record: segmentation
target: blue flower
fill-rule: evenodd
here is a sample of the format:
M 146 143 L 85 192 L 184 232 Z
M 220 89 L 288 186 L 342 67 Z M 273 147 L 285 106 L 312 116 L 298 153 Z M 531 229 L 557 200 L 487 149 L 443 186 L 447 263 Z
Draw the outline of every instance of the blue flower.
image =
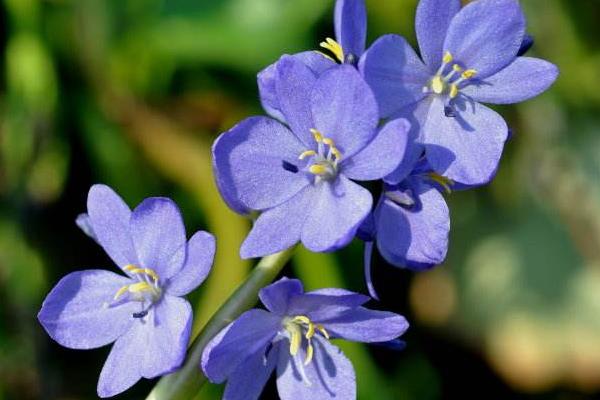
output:
M 345 246 L 353 237 L 364 218 L 369 214 L 373 203 L 371 193 L 352 181 L 378 180 L 392 172 L 400 164 L 408 123 L 404 120 L 394 120 L 382 127 L 378 127 L 379 115 L 373 94 L 356 69 L 349 66 L 337 66 L 318 77 L 301 62 L 291 57 L 284 57 L 277 65 L 276 91 L 287 126 L 271 118 L 255 117 L 247 119 L 219 137 L 213 147 L 213 159 L 217 182 L 224 199 L 236 210 L 253 210 L 261 213 L 241 248 L 242 258 L 258 257 L 277 252 L 292 246 L 300 241 L 309 249 L 316 252 L 329 251 Z
M 337 0 L 335 5 L 334 18 L 335 39 L 328 38 L 320 44 L 324 51 L 306 51 L 289 56 L 303 63 L 317 76 L 339 64 L 346 64 L 357 66 L 359 61 L 365 50 L 367 27 L 367 14 L 364 0 Z M 275 86 L 275 82 L 277 74 L 276 62 L 258 73 L 258 84 L 261 102 L 266 113 L 284 122 L 286 118 L 282 114 Z
M 476 0 L 460 10 L 460 0 L 421 0 L 417 9 L 416 29 L 422 60 L 402 37 L 395 35 L 386 35 L 377 40 L 364 55 L 359 67 L 376 95 L 382 117 L 399 116 L 416 119 L 420 132 L 420 139 L 425 145 L 426 157 L 434 170 L 456 182 L 468 185 L 480 185 L 489 182 L 496 172 L 508 131 L 506 124 L 500 115 L 480 103 L 505 104 L 521 102 L 545 91 L 556 79 L 558 71 L 554 65 L 539 59 L 517 56 L 525 39 L 525 19 L 517 0 Z
M 243 314 L 211 340 L 204 351 L 201 364 L 206 376 L 214 383 L 227 382 L 223 400 L 257 400 L 272 371 L 277 370 L 277 386 L 280 398 L 284 400 L 309 399 L 339 399 L 350 400 L 356 398 L 356 382 L 353 366 L 338 348 L 328 340 L 338 338 L 358 342 L 388 342 L 403 334 L 409 326 L 402 316 L 389 312 L 370 310 L 361 306 L 370 299 L 366 296 L 340 289 L 325 289 L 304 293 L 301 281 L 284 278 L 260 291 L 260 298 L 267 310 L 253 309 Z
M 364 261 L 366 282 L 372 297 L 378 298 L 371 279 L 371 260 L 374 244 L 385 260 L 394 266 L 419 271 L 430 268 L 443 262 L 447 254 L 450 225 L 449 209 L 440 191 L 450 192 L 455 185 L 452 181 L 435 173 L 428 164 L 423 155 L 423 145 L 416 142 L 413 134 L 408 139 L 403 161 L 396 170 L 385 178 L 384 190 L 372 214 L 365 221 L 359 230 L 358 236 L 365 241 L 365 257 Z
M 92 235 L 125 275 L 103 270 L 87 270 L 71 273 L 60 280 L 47 296 L 37 317 L 50 336 L 62 346 L 75 349 L 92 349 L 115 342 L 101 372 L 97 390 L 100 397 L 109 397 L 125 391 L 141 378 L 153 378 L 173 371 L 179 367 L 184 359 L 190 334 L 192 312 L 190 304 L 181 297 L 190 292 L 203 282 L 210 270 L 215 250 L 215 241 L 212 235 L 201 231 L 194 234 L 187 242 L 185 229 L 179 209 L 171 200 L 164 198 L 147 198 L 133 212 L 113 190 L 103 185 L 93 185 L 88 196 L 88 213 L 78 217 L 78 225 L 84 227 L 87 234 Z

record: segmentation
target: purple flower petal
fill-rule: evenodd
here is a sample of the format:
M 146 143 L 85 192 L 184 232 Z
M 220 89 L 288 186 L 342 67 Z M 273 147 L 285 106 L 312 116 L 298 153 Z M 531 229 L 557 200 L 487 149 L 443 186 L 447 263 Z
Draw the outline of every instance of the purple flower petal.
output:
M 281 327 L 281 318 L 263 310 L 253 309 L 244 313 L 237 319 L 223 330 L 208 343 L 202 355 L 201 365 L 204 372 L 211 382 L 218 383 L 225 381 L 240 364 L 258 352 L 265 349 Z
M 460 109 L 455 118 L 445 116 L 444 109 L 445 105 L 442 99 L 436 97 L 432 103 L 424 129 L 425 135 L 426 156 L 432 168 L 437 172 L 459 183 L 470 185 L 480 185 L 488 183 L 495 175 L 508 134 L 508 128 L 502 117 L 492 110 L 478 103 L 464 101 L 456 106 Z
M 275 87 L 281 113 L 294 134 L 299 138 L 306 148 L 312 148 L 314 141 L 310 129 L 314 128 L 310 108 L 311 101 L 310 100 L 311 92 L 317 80 L 314 72 L 300 60 L 291 56 L 284 56 L 276 63 L 276 78 Z
M 459 12 L 461 5 L 460 0 L 421 0 L 418 5 L 416 14 L 415 25 L 417 37 L 422 58 L 429 67 L 431 73 L 435 73 L 440 66 L 443 55 L 443 47 L 448 28 L 453 17 Z
M 209 273 L 213 263 L 216 246 L 214 236 L 209 233 L 203 231 L 199 231 L 191 237 L 187 244 L 187 255 L 186 260 L 180 272 L 169 280 L 167 288 L 168 293 L 175 296 L 182 296 L 186 295 L 195 289 L 205 280 Z
M 109 306 L 116 292 L 123 286 L 132 283 L 130 279 L 108 271 L 100 270 L 85 270 L 71 273 L 60 280 L 47 296 L 38 315 L 38 319 L 50 336 L 62 346 L 75 349 L 89 349 L 103 346 L 114 341 L 130 328 L 133 322 L 132 313 L 137 311 L 137 304 L 131 303 Z
M 372 256 L 374 245 L 374 241 L 366 241 L 364 245 L 363 261 L 364 265 L 364 272 L 366 285 L 370 296 L 376 300 L 380 300 L 374 284 L 372 278 Z
M 304 174 L 295 173 L 283 167 L 285 162 L 293 166 L 298 160 L 298 156 L 306 149 L 290 130 L 275 120 L 263 117 L 252 117 L 243 121 L 227 132 L 221 135 L 213 147 L 213 156 L 216 167 L 215 172 L 222 194 L 225 198 L 236 199 L 235 203 L 242 204 L 251 209 L 260 210 L 276 206 L 290 199 L 310 182 Z
M 410 128 L 408 121 L 404 119 L 397 119 L 387 123 L 377 134 L 375 138 L 361 151 L 348 160 L 343 161 L 341 167 L 344 175 L 351 179 L 364 181 L 381 179 L 396 169 L 404 157 Z
M 422 99 L 425 95 L 422 90 L 427 84 L 430 78 L 430 73 L 427 68 L 418 57 L 412 47 L 400 36 L 391 34 L 380 37 L 365 53 L 359 65 L 360 70 L 373 91 L 377 101 L 382 118 L 388 118 L 403 108 Z
M 376 211 L 377 235 L 377 246 L 383 257 L 390 263 L 399 267 L 405 267 L 417 270 L 425 269 L 443 262 L 447 253 L 450 224 L 449 211 L 443 196 L 435 189 L 426 185 L 422 185 L 415 194 L 418 196 L 418 201 L 412 208 L 406 209 L 385 198 L 379 205 Z
M 398 115 L 400 115 L 408 120 L 410 124 L 410 130 L 408 134 L 406 149 L 402 161 L 394 171 L 384 178 L 384 181 L 391 184 L 395 184 L 399 183 L 408 177 L 424 154 L 425 149 L 419 138 L 430 108 L 430 100 L 427 99 L 406 107 L 399 111 Z
M 337 0 L 335 8 L 334 19 L 336 38 L 339 44 L 341 45 L 345 55 L 352 54 L 357 58 L 361 56 L 365 49 L 367 28 L 367 15 L 364 0 Z
M 271 116 L 285 123 L 285 118 L 281 111 L 281 106 L 278 99 L 276 86 L 277 76 L 277 61 L 261 71 L 258 75 L 258 86 L 261 103 L 265 111 Z M 316 77 L 328 69 L 337 65 L 335 62 L 316 51 L 306 51 L 285 57 L 291 57 L 303 63 L 313 72 Z
M 361 294 L 339 289 L 322 289 L 317 291 L 313 291 L 302 295 L 292 297 L 289 301 L 288 312 L 289 315 L 306 315 L 312 320 L 318 322 L 332 318 L 344 313 L 351 309 L 358 307 L 369 301 L 369 297 Z
M 327 71 L 321 75 L 314 87 L 310 96 L 310 106 L 314 123 L 311 128 L 315 128 L 328 138 L 332 139 L 344 158 L 349 158 L 367 145 L 375 135 L 378 121 L 378 113 L 377 104 L 370 88 L 353 66 L 343 65 Z
M 241 200 L 233 177 L 229 160 L 231 147 L 239 142 L 236 139 L 235 135 L 227 135 L 240 125 L 236 125 L 231 131 L 221 134 L 214 142 L 212 148 L 212 164 L 215 181 L 222 198 L 229 208 L 241 215 L 249 214 L 252 210 L 245 204 Z
M 88 214 L 86 213 L 82 213 L 77 216 L 76 220 L 76 224 L 87 236 L 91 238 L 99 244 L 100 244 L 96 235 L 93 229 L 92 223 L 90 218 Z
M 307 187 L 291 199 L 280 205 L 266 211 L 261 214 L 255 222 L 252 229 L 246 238 L 240 249 L 240 254 L 243 259 L 258 257 L 276 253 L 292 246 L 300 240 L 302 230 L 315 198 L 316 193 L 312 185 Z
M 305 247 L 314 252 L 331 251 L 343 247 L 351 241 L 360 225 L 370 212 L 372 204 L 372 196 L 368 191 L 355 183 L 340 175 L 334 183 L 322 182 L 315 187 L 317 194 L 313 197 L 313 201 L 304 209 L 309 215 L 305 222 L 302 230 L 301 239 Z
M 167 280 L 180 271 L 186 256 L 185 252 L 187 243 L 185 228 L 179 208 L 173 201 L 167 198 L 147 198 L 134 209 L 130 224 L 134 243 L 140 263 L 140 267 L 153 269 L 159 276 L 162 281 Z
M 527 57 L 518 57 L 515 61 L 497 73 L 482 81 L 477 81 L 463 89 L 462 93 L 470 97 L 479 102 L 498 104 L 509 104 L 518 103 L 534 97 L 542 93 L 552 85 L 558 76 L 558 68 L 554 65 L 546 61 L 539 59 Z
M 391 312 L 372 310 L 362 307 L 360 307 L 349 311 L 333 319 L 321 321 L 320 322 L 332 337 L 337 337 L 352 341 L 369 343 L 378 342 L 384 342 L 395 339 L 400 336 L 407 330 L 409 325 L 404 317 Z
M 130 220 L 131 212 L 129 208 L 118 195 L 112 189 L 105 185 L 101 185 L 97 184 L 92 186 L 88 194 L 87 204 L 88 212 L 92 228 L 98 241 L 117 266 L 122 268 L 129 264 L 137 264 L 138 262 L 130 231 Z
M 290 298 L 293 296 L 301 295 L 304 290 L 301 281 L 294 279 L 289 279 L 284 277 L 278 281 L 261 289 L 259 293 L 259 297 L 264 306 L 271 312 L 280 315 L 284 315 L 287 311 Z
M 122 392 L 137 382 L 141 377 L 152 378 L 174 371 L 180 366 L 184 359 L 191 329 L 192 311 L 188 302 L 178 297 L 164 296 L 162 300 L 153 307 L 147 317 L 142 321 L 138 320 L 128 332 L 117 340 L 110 353 L 103 367 L 98 384 L 98 393 L 100 397 L 110 397 Z
M 279 353 L 279 360 L 277 368 L 277 386 L 279 395 L 283 400 L 299 399 L 322 400 L 349 400 L 356 399 L 356 379 L 354 370 L 351 363 L 338 347 L 315 335 L 313 339 L 314 353 L 312 362 L 305 366 L 303 365 L 305 358 L 305 349 L 301 348 L 294 358 L 282 347 Z M 301 371 L 304 371 L 304 376 Z
M 478 78 L 484 79 L 499 71 L 514 60 L 522 42 L 525 32 L 525 18 L 517 0 L 481 0 L 470 3 L 466 6 L 455 16 L 450 25 L 444 45 L 444 51 L 448 51 L 454 56 L 454 61 L 460 63 L 465 68 L 476 69 Z
M 279 343 L 273 345 L 266 355 L 261 350 L 248 358 L 235 369 L 230 375 L 227 382 L 223 396 L 223 400 L 258 400 L 263 389 L 277 364 L 281 345 Z

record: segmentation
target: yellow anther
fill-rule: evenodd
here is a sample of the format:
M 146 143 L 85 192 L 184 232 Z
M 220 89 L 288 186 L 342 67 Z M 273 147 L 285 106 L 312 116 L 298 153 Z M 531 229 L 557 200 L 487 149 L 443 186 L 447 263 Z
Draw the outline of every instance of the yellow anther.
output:
M 433 172 L 426 175 L 435 182 L 442 186 L 447 193 L 451 193 L 452 191 L 451 186 L 455 183 L 451 179 L 447 178 L 436 173 Z
M 326 339 L 330 339 L 330 335 L 329 334 L 321 324 L 317 324 L 316 327 L 316 328 Z
M 300 153 L 299 159 L 302 160 L 306 158 L 307 157 L 313 156 L 317 154 L 314 150 L 306 150 L 308 151 L 304 151 L 301 155 Z
M 311 322 L 309 322 L 307 331 L 305 335 L 306 339 L 309 340 L 314 336 L 315 332 L 315 325 Z
M 316 175 L 322 175 L 326 174 L 328 170 L 326 166 L 319 164 L 314 164 L 309 167 L 309 172 Z
M 452 67 L 455 72 L 461 72 L 463 69 L 460 65 L 456 64 L 454 64 L 453 67 Z
M 152 289 L 152 287 L 149 283 L 145 282 L 137 282 L 139 283 L 131 284 L 128 288 L 129 292 L 134 293 L 139 293 L 144 291 L 148 291 Z
M 438 75 L 437 75 L 432 79 L 431 84 L 431 88 L 435 94 L 439 94 L 443 93 L 445 85 L 444 81 L 442 77 Z
M 129 285 L 124 285 L 126 286 L 123 286 L 119 289 L 118 290 L 115 295 L 113 299 L 116 300 L 126 292 L 128 291 L 129 287 Z
M 449 95 L 451 99 L 455 98 L 458 95 L 459 91 L 458 87 L 456 84 L 452 84 L 450 87 L 450 91 Z
M 468 69 L 463 72 L 461 76 L 464 79 L 469 79 L 473 77 L 477 74 L 477 71 L 474 69 Z
M 312 360 L 314 352 L 314 349 L 311 343 L 309 342 L 307 346 L 306 357 L 304 363 L 305 366 L 309 364 Z
M 453 57 L 451 53 L 450 52 L 446 52 L 443 57 L 443 63 L 446 64 L 451 63 L 453 61 Z
M 337 148 L 332 148 L 331 151 L 332 153 L 338 160 L 341 159 L 342 155 L 341 154 Z
M 319 142 L 319 143 L 323 141 L 323 135 L 317 130 L 313 128 L 314 129 L 310 129 L 311 133 L 312 133 L 315 140 L 315 141 Z
M 331 147 L 334 147 L 335 146 L 333 140 L 329 138 L 324 138 L 323 141 L 323 143 Z
M 155 282 L 159 282 L 159 277 L 154 270 L 147 268 L 139 268 L 134 265 L 130 264 L 128 264 L 123 268 L 124 270 L 133 273 L 131 274 L 136 274 L 140 275 L 141 274 L 146 275 L 152 278 Z
M 344 53 L 341 45 L 334 40 L 330 38 L 326 38 L 326 40 L 325 41 L 320 43 L 320 46 L 325 49 L 330 51 L 337 59 L 340 63 L 344 63 Z
M 307 324 L 307 325 L 311 323 L 310 319 L 306 316 L 302 315 L 299 315 L 294 317 L 293 322 L 299 322 L 303 324 Z
M 300 348 L 301 342 L 302 337 L 300 328 L 295 324 L 291 324 L 290 326 L 286 327 L 290 333 L 290 355 L 295 356 Z

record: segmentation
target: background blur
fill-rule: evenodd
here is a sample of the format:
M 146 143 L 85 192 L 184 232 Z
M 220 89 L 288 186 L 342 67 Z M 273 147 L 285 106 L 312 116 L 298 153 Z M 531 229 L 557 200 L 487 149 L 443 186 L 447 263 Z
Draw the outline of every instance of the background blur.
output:
M 255 74 L 282 54 L 313 48 L 332 31 L 332 0 L 5 0 L 0 11 L 0 46 L 3 71 L 0 80 L 0 399 L 95 399 L 96 381 L 109 348 L 87 351 L 68 350 L 52 342 L 34 318 L 46 293 L 63 275 L 82 268 L 113 268 L 101 249 L 74 226 L 74 218 L 85 209 L 87 191 L 92 183 L 104 182 L 116 189 L 132 207 L 148 195 L 170 195 L 182 207 L 189 232 L 204 228 L 216 234 L 219 248 L 215 267 L 206 284 L 192 296 L 197 330 L 247 273 L 252 264 L 238 260 L 238 248 L 250 224 L 227 209 L 212 183 L 209 148 L 216 135 L 247 115 L 260 114 Z M 535 100 L 501 110 L 515 131 L 496 180 L 489 188 L 448 195 L 452 213 L 451 247 L 446 265 L 419 275 L 392 268 L 377 258 L 374 278 L 384 301 L 372 307 L 389 308 L 406 315 L 412 323 L 405 352 L 349 344 L 342 345 L 357 369 L 360 399 L 454 399 L 471 395 L 487 399 L 600 399 L 600 50 L 600 2 L 596 0 L 524 0 L 530 31 L 537 41 L 530 54 L 554 61 L 563 72 L 552 90 Z M 334 255 L 316 255 L 301 250 L 284 273 L 301 277 L 309 288 L 339 285 L 364 292 L 360 242 Z M 368 0 L 370 42 L 382 33 L 397 32 L 414 41 L 413 22 L 416 0 Z M 118 399 L 140 399 L 148 392 L 153 382 L 143 381 Z M 206 385 L 199 399 L 218 399 L 220 387 Z M 276 393 L 272 381 L 264 396 L 269 399 Z

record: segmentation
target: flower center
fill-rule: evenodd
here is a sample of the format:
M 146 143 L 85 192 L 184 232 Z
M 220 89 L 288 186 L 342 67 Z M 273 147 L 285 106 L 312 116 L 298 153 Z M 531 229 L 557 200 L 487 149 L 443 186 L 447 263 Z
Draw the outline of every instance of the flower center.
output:
M 302 315 L 298 315 L 293 317 L 287 317 L 283 320 L 282 324 L 284 328 L 289 335 L 290 345 L 289 353 L 294 357 L 298 352 L 302 343 L 303 336 L 307 340 L 306 355 L 304 365 L 306 366 L 312 361 L 314 350 L 312 343 L 312 339 L 317 332 L 327 339 L 331 338 L 323 326 L 319 324 L 315 324 L 306 316 Z
M 140 268 L 130 264 L 124 267 L 124 270 L 129 272 L 138 278 L 138 282 L 126 285 L 119 288 L 114 296 L 113 301 L 117 301 L 118 300 L 127 293 L 129 293 L 128 301 L 137 301 L 142 303 L 149 302 L 149 306 L 138 313 L 133 314 L 133 318 L 142 318 L 147 315 L 148 311 L 153 304 L 161 298 L 162 290 L 159 284 L 160 279 L 158 275 L 154 270 L 147 268 Z
M 336 147 L 332 139 L 325 137 L 316 129 L 310 129 L 317 144 L 317 150 L 308 150 L 299 155 L 299 160 L 310 159 L 309 164 L 308 171 L 312 174 L 316 176 L 315 181 L 317 182 L 321 180 L 329 180 L 336 177 L 338 172 L 338 164 L 342 157 L 342 155 Z
M 465 86 L 464 83 L 473 78 L 477 73 L 477 71 L 473 69 L 465 69 L 458 64 L 453 62 L 454 58 L 450 52 L 446 52 L 443 58 L 443 62 L 436 74 L 423 89 L 423 93 L 432 93 L 438 95 L 448 95 L 452 99 L 458 96 L 461 88 Z

